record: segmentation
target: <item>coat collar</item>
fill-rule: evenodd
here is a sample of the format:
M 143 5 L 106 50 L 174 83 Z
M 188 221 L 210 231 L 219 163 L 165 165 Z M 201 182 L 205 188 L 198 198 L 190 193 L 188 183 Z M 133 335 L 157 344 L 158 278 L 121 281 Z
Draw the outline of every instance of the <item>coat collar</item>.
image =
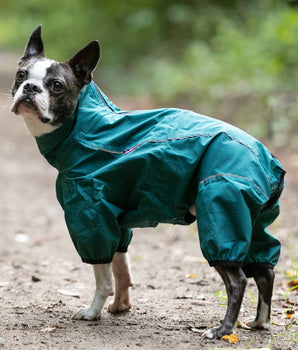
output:
M 92 82 L 83 88 L 80 93 L 78 100 L 77 106 L 71 118 L 66 121 L 63 125 L 53 131 L 53 132 L 36 137 L 36 141 L 40 151 L 42 155 L 46 157 L 50 155 L 52 156 L 53 151 L 62 144 L 69 136 L 72 131 L 75 127 L 77 123 L 84 124 L 88 124 L 88 118 L 86 118 L 86 113 L 90 107 L 97 111 L 98 119 L 101 116 L 111 112 L 113 113 L 121 111 L 118 107 L 113 104 L 103 93 L 94 82 Z M 84 113 L 84 120 L 80 120 L 83 118 L 78 118 L 80 113 Z
M 71 132 L 75 124 L 76 118 L 76 113 L 73 113 L 72 117 L 69 119 L 61 126 L 50 133 L 46 134 L 40 136 L 35 138 L 39 149 L 41 154 L 45 156 L 55 150 L 63 141 L 67 139 L 67 138 Z

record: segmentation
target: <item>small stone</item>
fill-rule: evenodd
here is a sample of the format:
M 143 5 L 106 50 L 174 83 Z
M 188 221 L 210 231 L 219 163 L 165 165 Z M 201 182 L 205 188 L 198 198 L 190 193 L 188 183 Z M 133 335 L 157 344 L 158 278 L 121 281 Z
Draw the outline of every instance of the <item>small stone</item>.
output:
M 39 282 L 42 280 L 38 277 L 33 275 L 32 278 L 32 282 L 36 282 L 34 283 Z

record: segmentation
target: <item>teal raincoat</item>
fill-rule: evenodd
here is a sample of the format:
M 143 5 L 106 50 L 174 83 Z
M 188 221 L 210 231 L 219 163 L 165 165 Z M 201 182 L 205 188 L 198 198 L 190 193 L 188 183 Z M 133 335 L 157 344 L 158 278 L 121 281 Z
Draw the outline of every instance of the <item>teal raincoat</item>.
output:
M 57 197 L 65 213 L 65 218 L 71 237 L 78 252 L 84 262 L 94 264 L 111 262 L 115 252 L 125 252 L 131 240 L 132 234 L 131 229 L 137 227 L 152 227 L 160 223 L 189 224 L 196 219 L 188 212 L 191 205 L 196 205 L 198 227 L 202 252 L 211 265 L 230 265 L 241 266 L 253 263 L 259 263 L 271 267 L 277 263 L 280 250 L 280 242 L 268 234 L 265 228 L 278 216 L 278 200 L 283 184 L 284 173 L 277 159 L 258 141 L 244 132 L 224 122 L 181 109 L 162 109 L 125 112 L 116 107 L 93 82 L 82 89 L 75 112 L 67 122 L 52 132 L 36 138 L 41 153 L 59 172 L 56 184 Z

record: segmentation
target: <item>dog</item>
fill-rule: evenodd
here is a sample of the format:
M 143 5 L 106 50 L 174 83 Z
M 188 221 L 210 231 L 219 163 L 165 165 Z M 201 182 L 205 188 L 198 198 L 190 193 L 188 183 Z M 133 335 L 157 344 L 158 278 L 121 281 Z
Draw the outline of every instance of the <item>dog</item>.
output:
M 279 258 L 280 242 L 266 231 L 266 227 L 273 222 L 279 213 L 279 198 L 283 188 L 285 172 L 276 158 L 257 140 L 243 131 L 222 121 L 185 110 L 173 108 L 125 112 L 114 105 L 91 79 L 99 60 L 100 52 L 99 42 L 93 41 L 67 61 L 60 63 L 45 57 L 40 25 L 31 35 L 20 60 L 12 89 L 13 103 L 10 111 L 22 116 L 41 153 L 58 171 L 56 187 L 57 197 L 64 211 L 66 223 L 74 244 L 83 261 L 93 265 L 96 284 L 95 294 L 90 307 L 78 310 L 72 317 L 77 320 L 90 320 L 99 319 L 107 297 L 114 295 L 114 301 L 107 307 L 112 314 L 130 309 L 129 288 L 133 285 L 127 253 L 127 249 L 132 237 L 132 228 L 154 226 L 160 223 L 167 223 L 187 225 L 197 220 L 201 249 L 204 256 L 222 277 L 228 296 L 227 310 L 222 324 L 205 332 L 207 338 L 220 338 L 224 335 L 234 333 L 248 277 L 253 277 L 258 287 L 259 295 L 256 317 L 246 324 L 250 329 L 268 329 L 270 324 L 270 314 L 274 275 L 273 269 Z M 115 293 L 112 284 L 112 274 L 115 280 Z

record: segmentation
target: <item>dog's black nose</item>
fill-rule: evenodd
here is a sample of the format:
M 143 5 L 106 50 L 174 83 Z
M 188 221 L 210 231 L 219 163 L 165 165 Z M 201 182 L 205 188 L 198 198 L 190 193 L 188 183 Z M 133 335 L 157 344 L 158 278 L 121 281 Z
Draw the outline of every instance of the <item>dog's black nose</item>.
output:
M 26 83 L 23 88 L 23 90 L 25 93 L 29 93 L 34 94 L 40 93 L 42 92 L 41 88 L 36 85 L 32 83 Z

